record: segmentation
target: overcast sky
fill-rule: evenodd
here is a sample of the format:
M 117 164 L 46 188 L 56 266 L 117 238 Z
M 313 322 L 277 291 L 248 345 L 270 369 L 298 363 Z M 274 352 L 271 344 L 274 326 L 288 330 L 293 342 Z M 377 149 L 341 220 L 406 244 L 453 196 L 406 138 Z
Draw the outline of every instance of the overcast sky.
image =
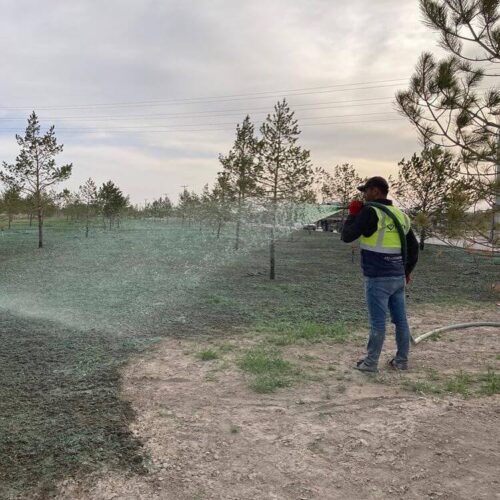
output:
M 60 161 L 74 162 L 74 175 L 65 185 L 74 189 L 91 175 L 99 184 L 111 178 L 138 204 L 166 193 L 175 200 L 183 184 L 199 192 L 205 183 L 212 183 L 220 167 L 217 156 L 231 148 L 236 123 L 241 122 L 247 112 L 258 127 L 277 100 L 286 95 L 302 129 L 301 144 L 311 150 L 313 164 L 330 169 L 337 163 L 352 162 L 363 176 L 394 173 L 398 160 L 420 149 L 413 127 L 394 111 L 394 92 L 405 87 L 422 50 L 438 52 L 436 35 L 422 25 L 417 0 L 254 0 L 250 2 L 223 0 L 105 0 L 40 1 L 30 0 L 0 0 L 0 57 L 2 73 L 0 80 L 0 160 L 13 162 L 18 151 L 13 134 L 24 131 L 26 116 L 35 108 L 44 127 L 55 123 L 57 136 L 66 147 Z

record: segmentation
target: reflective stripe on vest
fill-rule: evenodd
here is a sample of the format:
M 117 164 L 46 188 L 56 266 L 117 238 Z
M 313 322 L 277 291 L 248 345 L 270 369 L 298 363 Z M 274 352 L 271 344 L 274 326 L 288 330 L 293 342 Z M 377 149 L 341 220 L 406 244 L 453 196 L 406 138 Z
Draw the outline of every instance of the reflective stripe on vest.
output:
M 377 207 L 370 207 L 376 212 L 378 219 L 377 231 L 372 235 L 368 237 L 360 236 L 360 247 L 363 249 L 386 254 L 401 254 L 401 243 L 399 235 L 394 223 L 388 215 Z M 405 235 L 409 232 L 411 224 L 408 216 L 398 208 L 388 205 L 387 207 L 397 218 L 404 229 Z

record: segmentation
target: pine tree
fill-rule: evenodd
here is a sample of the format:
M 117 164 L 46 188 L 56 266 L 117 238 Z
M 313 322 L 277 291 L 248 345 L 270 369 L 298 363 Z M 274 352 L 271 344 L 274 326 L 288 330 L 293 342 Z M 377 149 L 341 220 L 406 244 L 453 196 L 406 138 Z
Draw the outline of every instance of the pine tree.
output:
M 109 220 L 109 228 L 111 229 L 113 223 L 116 218 L 118 221 L 118 227 L 119 225 L 119 214 L 128 206 L 129 202 L 128 197 L 125 197 L 120 189 L 111 180 L 102 185 L 98 192 L 98 199 L 100 203 L 103 216 Z
M 497 227 L 500 223 L 500 159 L 499 150 L 500 122 L 496 119 L 500 114 L 500 93 L 497 82 L 498 68 L 500 61 L 500 0 L 419 0 L 425 24 L 440 35 L 440 46 L 450 55 L 438 61 L 431 53 L 422 53 L 408 90 L 400 92 L 396 95 L 397 104 L 402 114 L 409 118 L 421 136 L 424 145 L 450 146 L 460 154 L 461 160 L 454 174 L 456 178 L 465 177 L 478 196 L 483 196 L 483 201 L 489 204 L 492 216 L 492 231 L 486 237 L 493 249 L 499 243 L 495 237 L 495 219 Z
M 398 180 L 392 184 L 399 202 L 412 216 L 420 233 L 419 249 L 424 250 L 426 240 L 436 223 L 437 218 L 442 216 L 446 211 L 446 206 L 455 190 L 455 183 L 453 179 L 453 172 L 456 168 L 456 161 L 451 153 L 437 146 L 425 148 L 420 155 L 415 154 L 408 160 L 402 159 L 399 164 Z
M 220 172 L 217 177 L 217 179 L 211 193 L 211 197 L 215 210 L 215 215 L 217 227 L 217 239 L 219 239 L 223 225 L 228 221 L 231 220 L 233 203 L 234 203 L 235 193 L 229 179 L 229 174 L 225 172 Z
M 343 163 L 345 164 L 335 166 L 333 176 L 327 172 L 324 173 L 324 182 L 321 190 L 323 195 L 324 196 L 339 202 L 342 207 L 346 207 L 351 199 L 359 196 L 359 192 L 356 188 L 362 183 L 362 179 L 358 174 L 354 166 L 348 163 Z M 342 210 L 341 226 L 343 225 L 345 214 L 345 209 Z
M 2 207 L 3 211 L 7 214 L 8 222 L 8 229 L 10 229 L 13 218 L 22 210 L 23 204 L 19 188 L 14 186 L 15 187 L 9 187 L 3 191 L 2 198 Z
M 223 172 L 226 176 L 224 183 L 227 194 L 231 191 L 236 199 L 237 208 L 236 219 L 236 230 L 235 249 L 237 250 L 240 245 L 240 235 L 242 220 L 242 213 L 247 210 L 246 204 L 247 200 L 261 195 L 262 191 L 259 185 L 258 180 L 260 172 L 260 165 L 258 161 L 259 142 L 254 133 L 254 127 L 248 114 L 242 123 L 236 126 L 236 138 L 233 147 L 226 156 L 220 155 L 219 160 L 223 167 Z
M 0 180 L 10 187 L 16 187 L 33 198 L 38 218 L 38 247 L 43 248 L 44 195 L 50 187 L 69 178 L 72 171 L 72 163 L 57 168 L 54 157 L 63 151 L 63 145 L 58 145 L 53 125 L 42 137 L 40 133 L 40 127 L 37 115 L 34 111 L 29 118 L 24 137 L 16 134 L 16 140 L 20 148 L 20 152 L 14 164 L 3 163 L 3 169 L 0 173 Z
M 177 207 L 177 211 L 181 213 L 183 227 L 186 220 L 188 221 L 188 226 L 191 226 L 192 222 L 195 220 L 196 214 L 200 205 L 200 199 L 198 195 L 193 191 L 189 192 L 186 188 L 179 195 L 179 199 Z
M 85 236 L 88 237 L 89 231 L 89 225 L 91 213 L 94 210 L 96 210 L 98 203 L 98 194 L 96 185 L 92 178 L 89 178 L 83 185 L 79 186 L 79 196 L 81 200 L 85 207 Z
M 314 181 L 314 175 L 310 160 L 310 152 L 297 144 L 300 133 L 297 122 L 285 99 L 275 105 L 273 115 L 268 115 L 260 130 L 262 137 L 259 146 L 259 158 L 260 168 L 258 181 L 265 199 L 268 203 L 271 217 L 270 246 L 270 279 L 275 279 L 275 254 L 277 215 L 280 202 L 300 199 L 305 190 L 308 190 Z

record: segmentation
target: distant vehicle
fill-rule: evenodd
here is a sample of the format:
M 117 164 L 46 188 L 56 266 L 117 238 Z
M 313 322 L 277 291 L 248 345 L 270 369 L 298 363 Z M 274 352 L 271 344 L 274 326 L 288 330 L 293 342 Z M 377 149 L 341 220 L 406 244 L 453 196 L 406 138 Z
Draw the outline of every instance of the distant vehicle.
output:
M 302 226 L 304 230 L 315 231 L 317 229 L 316 224 L 306 224 Z

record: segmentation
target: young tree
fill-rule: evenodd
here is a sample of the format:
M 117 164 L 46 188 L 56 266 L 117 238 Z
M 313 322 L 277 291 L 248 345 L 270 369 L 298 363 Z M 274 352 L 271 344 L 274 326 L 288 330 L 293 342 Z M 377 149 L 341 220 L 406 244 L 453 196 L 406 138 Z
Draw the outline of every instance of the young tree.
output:
M 425 145 L 429 143 L 454 148 L 460 155 L 462 160 L 456 167 L 455 178 L 465 177 L 475 189 L 477 196 L 481 195 L 487 203 L 494 203 L 490 206 L 493 217 L 493 228 L 500 223 L 500 162 L 499 143 L 500 125 L 497 118 L 500 113 L 500 92 L 495 82 L 499 72 L 494 69 L 500 62 L 500 31 L 499 0 L 419 0 L 425 24 L 440 34 L 440 45 L 450 54 L 446 59 L 436 60 L 430 52 L 422 54 L 411 81 L 409 90 L 397 93 L 396 98 L 399 109 L 414 124 L 421 136 Z M 498 243 L 494 228 L 488 240 L 493 247 Z
M 233 147 L 226 156 L 219 154 L 219 160 L 223 167 L 223 171 L 226 175 L 225 185 L 227 194 L 232 191 L 236 199 L 237 206 L 236 223 L 236 230 L 235 249 L 238 250 L 240 243 L 240 233 L 242 221 L 242 214 L 245 209 L 246 201 L 251 198 L 259 196 L 263 193 L 258 181 L 261 167 L 258 161 L 259 142 L 254 133 L 254 127 L 248 114 L 242 124 L 238 124 L 236 128 L 236 138 Z
M 186 187 L 179 195 L 178 204 L 177 202 L 176 211 L 181 214 L 182 226 L 184 227 L 185 220 L 187 215 L 187 211 L 189 202 L 190 194 Z
M 201 195 L 199 197 L 199 203 L 197 216 L 198 216 L 199 227 L 199 231 L 202 232 L 203 224 L 209 222 L 213 216 L 214 209 L 214 205 L 208 183 L 204 185 Z
M 269 202 L 271 214 L 270 249 L 270 279 L 275 279 L 275 246 L 278 206 L 280 202 L 299 199 L 306 189 L 307 191 L 314 181 L 314 174 L 310 160 L 310 152 L 297 145 L 300 132 L 297 122 L 285 99 L 275 105 L 273 115 L 268 115 L 260 130 L 262 136 L 259 149 L 260 172 L 258 181 L 263 193 L 264 198 Z
M 21 212 L 23 207 L 23 200 L 22 200 L 19 187 L 13 186 L 15 187 L 9 187 L 3 191 L 2 198 L 2 210 L 6 213 L 8 220 L 8 229 L 10 229 L 12 221 L 15 215 Z
M 223 225 L 227 222 L 231 220 L 235 195 L 233 187 L 229 178 L 229 174 L 225 172 L 220 172 L 217 177 L 217 179 L 210 196 L 214 208 L 214 212 L 217 228 L 217 239 L 219 239 Z
M 98 199 L 101 206 L 103 216 L 109 220 L 109 228 L 111 229 L 113 221 L 118 217 L 118 227 L 119 225 L 119 216 L 122 210 L 123 210 L 128 206 L 129 202 L 128 197 L 125 197 L 120 189 L 111 180 L 102 185 L 98 192 Z
M 183 227 L 187 219 L 189 227 L 195 219 L 200 203 L 200 199 L 198 195 L 193 191 L 189 192 L 186 188 L 180 195 L 179 193 L 179 199 L 177 207 L 177 211 L 181 214 Z
M 16 139 L 21 151 L 14 164 L 3 163 L 3 169 L 0 173 L 0 180 L 10 187 L 15 187 L 32 196 L 35 202 L 38 219 L 39 248 L 43 248 L 44 194 L 52 186 L 69 178 L 72 170 L 72 163 L 57 168 L 55 161 L 55 156 L 63 151 L 63 145 L 58 145 L 53 126 L 41 137 L 40 132 L 40 127 L 37 115 L 33 112 L 28 119 L 28 123 L 24 137 L 16 134 Z
M 151 216 L 157 218 L 161 218 L 168 217 L 171 213 L 173 209 L 172 203 L 167 195 L 154 200 L 150 203 L 146 203 L 144 210 L 145 215 Z
M 425 240 L 429 236 L 439 215 L 446 212 L 446 206 L 450 201 L 455 188 L 455 181 L 453 181 L 453 173 L 457 168 L 456 161 L 451 153 L 437 146 L 424 149 L 420 155 L 414 154 L 410 160 L 403 159 L 398 163 L 399 167 L 398 178 L 393 184 L 398 201 L 413 217 L 420 233 L 419 249 L 424 250 Z
M 33 195 L 27 195 L 23 198 L 24 204 L 24 210 L 27 215 L 28 215 L 29 219 L 29 226 L 32 227 L 33 219 L 34 215 L 36 212 L 36 203 Z
M 81 204 L 78 193 L 72 193 L 69 189 L 65 188 L 58 196 L 62 213 L 66 215 L 66 220 L 73 220 L 74 217 L 78 218 Z
M 362 182 L 362 178 L 358 174 L 354 166 L 348 163 L 343 163 L 345 164 L 335 166 L 333 176 L 327 172 L 324 173 L 324 182 L 321 190 L 324 197 L 328 197 L 332 200 L 338 201 L 342 207 L 346 207 L 349 203 L 351 199 L 359 195 L 357 188 Z M 341 225 L 343 225 L 345 214 L 345 209 L 343 209 L 342 214 Z
M 79 197 L 85 208 L 85 236 L 88 237 L 89 231 L 90 219 L 92 212 L 96 211 L 98 204 L 98 194 L 96 185 L 92 178 L 89 178 L 83 185 L 79 186 Z

